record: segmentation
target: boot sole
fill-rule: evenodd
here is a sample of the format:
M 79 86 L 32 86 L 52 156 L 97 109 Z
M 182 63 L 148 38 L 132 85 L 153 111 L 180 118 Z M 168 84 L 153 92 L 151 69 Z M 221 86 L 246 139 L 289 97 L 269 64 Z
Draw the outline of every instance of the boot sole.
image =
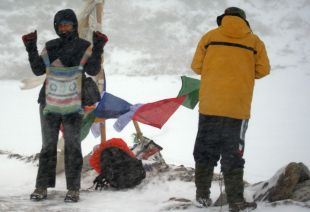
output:
M 69 203 L 75 203 L 79 201 L 79 199 L 75 199 L 70 197 L 66 197 L 64 200 L 64 202 Z
M 31 195 L 30 200 L 38 202 L 38 201 L 42 201 L 47 199 L 47 196 L 40 197 L 36 196 L 32 196 Z

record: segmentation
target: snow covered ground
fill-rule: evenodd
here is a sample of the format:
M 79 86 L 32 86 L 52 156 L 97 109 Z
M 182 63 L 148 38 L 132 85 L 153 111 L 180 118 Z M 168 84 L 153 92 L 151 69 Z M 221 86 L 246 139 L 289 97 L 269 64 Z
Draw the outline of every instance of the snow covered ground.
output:
M 292 161 L 302 162 L 309 167 L 310 163 L 309 151 L 310 147 L 309 139 L 310 107 L 309 93 L 310 77 L 307 71 L 302 70 L 295 72 L 285 70 L 281 72 L 276 72 L 256 83 L 252 112 L 252 116 L 246 136 L 246 146 L 245 157 L 246 161 L 245 174 L 245 179 L 251 183 L 269 179 L 280 168 Z M 81 202 L 73 205 L 63 204 L 63 198 L 65 191 L 65 183 L 63 175 L 58 176 L 56 189 L 52 191 L 51 199 L 40 203 L 32 203 L 28 199 L 35 183 L 36 167 L 31 164 L 0 156 L 0 210 L 11 211 L 2 209 L 10 206 L 10 200 L 17 203 L 13 206 L 20 211 L 41 211 L 42 208 L 46 208 L 50 211 L 97 211 L 101 209 L 107 211 L 122 211 L 125 207 L 127 211 L 160 211 L 170 204 L 167 200 L 171 197 L 183 197 L 194 200 L 195 187 L 193 183 L 177 181 L 167 182 L 156 178 L 147 183 L 142 184 L 137 188 L 127 191 L 81 192 Z M 0 107 L 0 149 L 22 154 L 29 155 L 39 152 L 41 146 L 38 107 L 36 100 L 39 88 L 23 91 L 19 89 L 19 81 L 0 81 L 0 98 L 7 100 Z M 192 167 L 194 166 L 192 154 L 197 128 L 197 108 L 190 110 L 181 106 L 161 130 L 141 124 L 141 128 L 144 135 L 150 138 L 163 147 L 162 153 L 167 163 Z M 180 76 L 133 77 L 117 76 L 108 76 L 108 91 L 132 103 L 144 103 L 176 96 L 181 86 Z M 121 137 L 131 146 L 134 129 L 133 125 L 128 125 L 120 134 L 113 130 L 114 120 L 107 120 L 107 138 Z M 306 209 L 296 206 L 279 206 L 274 208 L 261 202 L 257 211 L 307 211 Z M 84 155 L 90 152 L 100 141 L 90 134 L 83 142 L 83 151 Z M 219 186 L 216 182 L 212 188 L 212 197 L 215 201 L 220 192 Z M 91 179 L 85 178 L 81 187 L 85 189 L 91 186 Z M 203 210 L 191 207 L 188 211 L 201 211 Z M 218 211 L 219 207 L 213 210 Z

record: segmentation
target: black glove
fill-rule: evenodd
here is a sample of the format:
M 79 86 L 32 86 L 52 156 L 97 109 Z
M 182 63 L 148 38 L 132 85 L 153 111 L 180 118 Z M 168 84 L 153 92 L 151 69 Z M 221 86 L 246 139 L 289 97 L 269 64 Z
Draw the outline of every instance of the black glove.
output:
M 22 38 L 22 39 L 27 51 L 30 52 L 37 51 L 37 32 L 35 29 L 35 31 L 28 34 L 23 35 Z
M 98 31 L 95 32 L 94 30 L 93 35 L 93 44 L 94 48 L 98 49 L 102 49 L 104 46 L 108 41 L 108 37 L 104 34 L 103 34 Z

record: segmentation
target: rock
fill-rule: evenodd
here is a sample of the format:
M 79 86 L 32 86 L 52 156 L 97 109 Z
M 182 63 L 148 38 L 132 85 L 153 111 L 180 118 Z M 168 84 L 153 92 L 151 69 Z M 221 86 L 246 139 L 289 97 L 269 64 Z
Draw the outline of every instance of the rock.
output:
M 285 172 L 281 175 L 280 176 L 275 187 L 270 188 L 268 197 L 267 198 L 268 201 L 272 202 L 281 200 L 288 199 L 291 197 L 293 191 L 299 180 L 301 171 L 303 169 L 296 163 L 289 163 L 285 169 Z
M 306 180 L 306 181 L 297 184 L 291 196 L 291 199 L 300 202 L 306 202 L 310 200 L 310 180 Z
M 309 187 L 310 174 L 309 169 L 302 163 L 298 163 L 292 162 L 285 167 L 279 170 L 270 180 L 258 183 L 251 186 L 251 190 L 255 190 L 253 197 L 254 201 L 266 201 L 273 202 L 282 200 L 291 199 L 301 202 L 310 201 L 310 185 Z
M 307 166 L 306 167 L 303 163 L 299 163 L 299 165 L 301 168 L 301 170 L 299 182 L 302 182 L 310 179 L 310 172 Z
M 0 155 L 8 155 L 6 156 L 10 159 L 16 159 L 22 161 L 24 161 L 26 163 L 32 163 L 36 165 L 38 164 L 38 160 L 39 160 L 40 153 L 34 154 L 30 156 L 21 155 L 21 154 L 14 153 L 7 151 L 0 150 Z

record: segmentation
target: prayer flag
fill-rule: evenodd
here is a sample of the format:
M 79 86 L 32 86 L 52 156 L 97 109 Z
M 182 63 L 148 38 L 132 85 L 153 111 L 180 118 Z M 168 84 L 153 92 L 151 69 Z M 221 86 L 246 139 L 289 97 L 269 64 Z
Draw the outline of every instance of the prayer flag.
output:
M 132 119 L 137 121 L 154 127 L 161 128 L 172 115 L 184 101 L 186 97 L 184 96 L 174 98 L 166 99 L 158 101 L 152 103 L 148 103 L 143 105 L 137 110 L 132 118 Z
M 184 101 L 182 105 L 186 107 L 191 109 L 195 108 L 195 107 L 198 102 L 199 98 L 199 94 L 200 80 L 184 76 L 181 77 L 182 82 L 182 86 L 179 92 L 178 96 L 182 96 L 186 95 L 186 99 Z
M 102 97 L 96 109 L 95 108 L 95 113 L 96 117 L 107 119 L 113 118 L 117 118 L 121 115 L 129 111 L 130 109 L 131 104 L 124 100 L 109 93 L 105 92 Z

